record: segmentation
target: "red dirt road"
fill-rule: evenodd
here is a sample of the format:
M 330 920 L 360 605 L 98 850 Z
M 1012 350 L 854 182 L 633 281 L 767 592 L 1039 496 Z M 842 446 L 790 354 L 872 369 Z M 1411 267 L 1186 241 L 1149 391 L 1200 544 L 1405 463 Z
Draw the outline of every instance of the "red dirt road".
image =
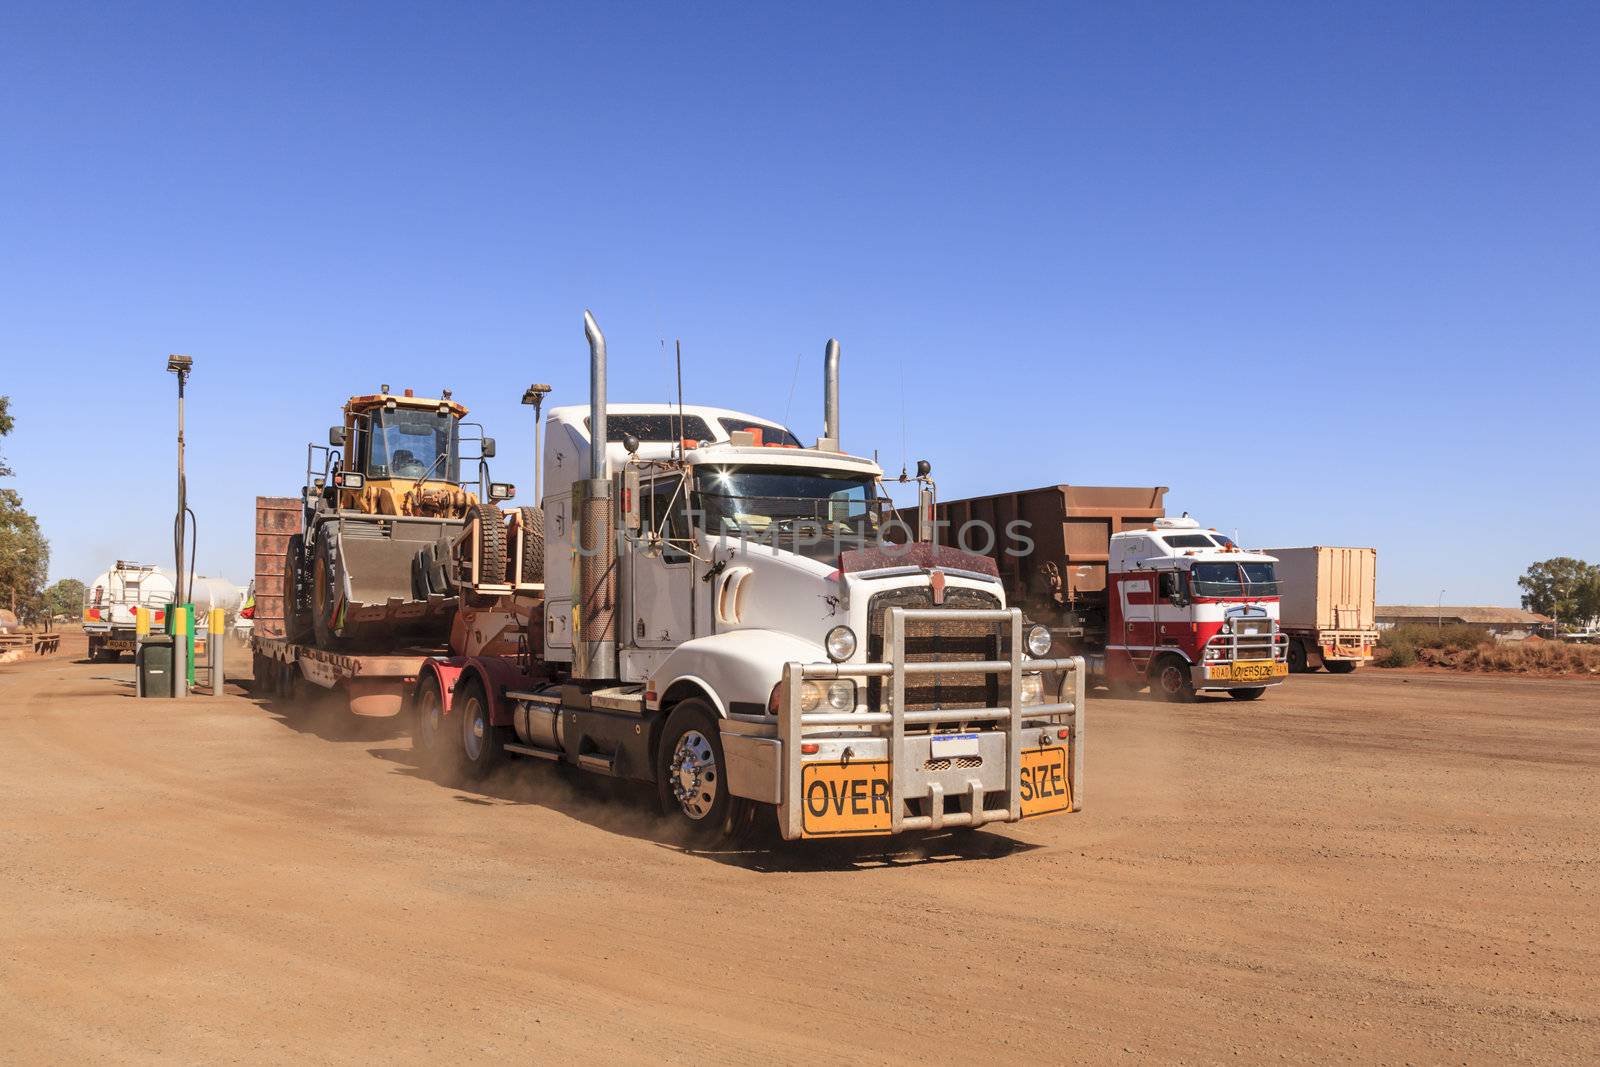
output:
M 1600 684 L 1385 672 L 1297 677 L 1259 703 L 1091 700 L 1085 813 L 885 851 L 882 845 L 702 854 L 663 843 L 638 790 L 604 790 L 544 766 L 521 767 L 479 789 L 445 786 L 418 775 L 402 733 L 266 708 L 240 694 L 178 702 L 133 700 L 130 667 L 78 663 L 74 654 L 0 667 L 0 1061 L 376 1060 L 872 1061 L 1231 1061 L 1592 1062 L 1600 1051 Z

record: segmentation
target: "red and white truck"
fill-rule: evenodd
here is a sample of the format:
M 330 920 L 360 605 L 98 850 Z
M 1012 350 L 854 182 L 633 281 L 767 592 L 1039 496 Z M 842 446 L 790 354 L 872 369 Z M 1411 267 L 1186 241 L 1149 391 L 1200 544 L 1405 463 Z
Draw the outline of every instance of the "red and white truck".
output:
M 1185 516 L 1171 519 L 1164 516 L 1164 487 L 1107 487 L 1056 485 L 1033 490 L 941 502 L 932 511 L 939 541 L 991 556 L 1013 600 L 1034 620 L 1048 624 L 1055 638 L 1053 653 L 1085 656 L 1091 677 L 1114 691 L 1134 691 L 1146 686 L 1168 700 L 1191 700 L 1197 692 L 1225 692 L 1236 699 L 1253 700 L 1286 677 L 1288 641 L 1278 625 L 1279 593 L 1273 556 L 1241 550 L 1232 539 Z M 905 522 L 931 521 L 917 512 L 901 512 Z

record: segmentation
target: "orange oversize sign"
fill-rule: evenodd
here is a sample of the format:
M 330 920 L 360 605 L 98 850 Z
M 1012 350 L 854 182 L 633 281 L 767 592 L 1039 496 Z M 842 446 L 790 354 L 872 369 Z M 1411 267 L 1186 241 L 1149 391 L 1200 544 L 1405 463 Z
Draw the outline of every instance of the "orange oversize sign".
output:
M 802 765 L 801 781 L 802 835 L 809 837 L 887 834 L 891 832 L 891 804 L 890 765 L 888 761 L 851 761 L 847 762 L 811 762 Z
M 1021 815 L 1027 817 L 1069 810 L 1072 805 L 1067 746 L 1062 745 L 1023 751 L 1020 771 Z

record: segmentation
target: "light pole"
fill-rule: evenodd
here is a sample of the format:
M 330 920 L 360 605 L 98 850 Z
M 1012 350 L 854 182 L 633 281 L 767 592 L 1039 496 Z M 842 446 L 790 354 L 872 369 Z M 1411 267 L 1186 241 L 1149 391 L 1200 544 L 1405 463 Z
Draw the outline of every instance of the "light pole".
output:
M 1442 630 L 1442 600 L 1447 590 L 1441 589 L 1438 595 L 1436 606 L 1438 618 L 1437 619 L 1437 627 Z
M 172 354 L 168 359 L 167 370 L 176 374 L 178 383 L 177 484 L 177 499 L 178 505 L 175 536 L 176 559 L 175 604 L 185 603 L 184 592 L 184 532 L 186 512 L 184 409 L 186 380 L 192 369 L 192 358 L 186 355 Z
M 534 506 L 540 506 L 541 470 L 541 459 L 539 451 L 539 440 L 542 400 L 553 388 L 547 384 L 536 383 L 529 386 L 522 397 L 521 404 L 534 406 L 535 412 L 534 435 L 534 487 L 532 499 Z
M 187 512 L 186 499 L 184 420 L 184 407 L 186 380 L 192 368 L 192 357 L 180 354 L 170 354 L 166 369 L 176 374 L 178 383 L 178 423 L 177 446 L 178 475 L 177 488 L 177 512 L 175 524 L 175 564 L 173 618 L 184 623 L 181 629 L 175 620 L 173 639 L 173 697 L 187 696 L 189 650 L 188 631 L 192 630 L 193 620 L 187 618 L 183 606 L 186 602 L 184 557 L 186 516 Z

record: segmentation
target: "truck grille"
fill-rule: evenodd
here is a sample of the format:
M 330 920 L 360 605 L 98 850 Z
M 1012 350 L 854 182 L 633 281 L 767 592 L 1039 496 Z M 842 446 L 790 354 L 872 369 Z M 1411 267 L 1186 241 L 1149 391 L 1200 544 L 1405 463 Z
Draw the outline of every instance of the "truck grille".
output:
M 908 622 L 906 636 L 906 658 L 908 662 L 988 660 L 1001 658 L 1000 637 L 991 623 Z M 1008 698 L 1009 680 L 1002 676 L 970 672 L 911 676 L 907 678 L 906 699 L 908 710 L 1002 706 Z M 869 601 L 868 660 L 884 662 L 888 608 L 933 608 L 931 590 L 926 587 L 885 591 L 874 595 Z M 998 597 L 975 589 L 953 588 L 947 590 L 943 607 L 965 609 L 999 609 Z M 887 679 L 869 678 L 867 684 L 867 704 L 871 711 L 884 710 Z

